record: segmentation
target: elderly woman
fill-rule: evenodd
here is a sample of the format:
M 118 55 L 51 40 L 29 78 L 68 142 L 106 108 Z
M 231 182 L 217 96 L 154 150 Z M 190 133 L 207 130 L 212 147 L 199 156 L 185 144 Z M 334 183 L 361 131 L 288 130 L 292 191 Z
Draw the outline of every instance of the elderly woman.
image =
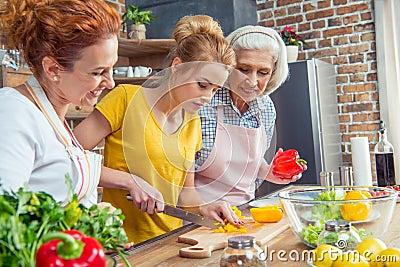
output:
M 279 87 L 286 79 L 288 75 L 288 67 L 285 46 L 280 36 L 275 30 L 260 26 L 244 26 L 231 33 L 227 38 L 236 53 L 236 71 L 231 74 L 226 88 L 217 92 L 210 103 L 200 110 L 202 129 L 203 147 L 196 155 L 196 168 L 195 183 L 197 189 L 204 200 L 210 202 L 217 200 L 224 200 L 236 205 L 244 203 L 254 198 L 256 177 L 275 183 L 286 184 L 295 181 L 300 178 L 302 174 L 286 179 L 282 179 L 273 175 L 271 166 L 264 159 L 264 154 L 269 147 L 273 135 L 276 113 L 273 102 L 268 95 Z

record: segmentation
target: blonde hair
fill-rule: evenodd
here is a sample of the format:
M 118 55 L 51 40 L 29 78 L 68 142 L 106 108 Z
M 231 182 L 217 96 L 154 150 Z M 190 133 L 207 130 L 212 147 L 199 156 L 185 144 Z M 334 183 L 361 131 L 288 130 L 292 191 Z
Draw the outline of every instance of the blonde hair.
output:
M 275 61 L 275 65 L 274 70 L 263 94 L 270 94 L 280 86 L 287 78 L 289 73 L 288 68 L 287 57 L 285 45 L 279 34 L 273 29 L 261 26 L 254 26 L 248 25 L 237 29 L 227 36 L 227 39 L 233 47 L 234 51 L 243 50 L 268 50 L 272 52 L 272 55 Z
M 170 54 L 170 58 L 179 57 L 183 62 L 200 61 L 211 61 L 221 63 L 230 66 L 234 66 L 236 62 L 234 52 L 232 48 L 224 37 L 223 32 L 219 24 L 212 17 L 205 15 L 197 15 L 193 16 L 186 16 L 180 19 L 175 28 L 173 34 L 173 36 L 177 44 Z
M 31 68 L 35 75 L 40 76 L 42 72 L 42 61 L 45 56 L 49 56 L 53 58 L 64 68 L 71 71 L 75 61 L 79 60 L 83 49 L 96 43 L 101 39 L 106 39 L 118 34 L 120 27 L 120 18 L 118 12 L 109 6 L 102 0 L 5 0 L 0 2 L 0 32 L 3 32 L 7 37 L 7 43 L 10 48 L 16 48 L 22 50 L 24 58 Z

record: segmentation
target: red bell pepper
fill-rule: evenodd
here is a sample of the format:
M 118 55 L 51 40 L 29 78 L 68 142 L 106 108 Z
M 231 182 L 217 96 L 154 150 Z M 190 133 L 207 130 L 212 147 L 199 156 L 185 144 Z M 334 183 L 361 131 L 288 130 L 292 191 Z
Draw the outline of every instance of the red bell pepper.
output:
M 68 230 L 66 231 L 49 233 L 43 237 L 44 242 L 38 250 L 36 256 L 36 267 L 75 267 L 79 266 L 90 267 L 106 267 L 106 258 L 104 250 L 101 244 L 95 238 L 84 236 L 80 231 L 74 230 Z
M 297 151 L 293 149 L 291 149 L 284 151 L 279 151 L 275 157 L 273 161 L 273 166 L 272 173 L 277 177 L 290 179 L 294 176 L 299 174 L 306 170 L 306 166 L 307 162 L 303 159 L 300 159 L 299 155 Z

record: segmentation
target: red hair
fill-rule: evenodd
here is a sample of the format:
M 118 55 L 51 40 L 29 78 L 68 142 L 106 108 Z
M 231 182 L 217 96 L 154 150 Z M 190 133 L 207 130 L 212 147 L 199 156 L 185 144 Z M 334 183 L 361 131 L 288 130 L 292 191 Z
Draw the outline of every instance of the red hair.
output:
M 42 70 L 42 61 L 45 56 L 49 56 L 55 59 L 61 66 L 67 70 L 72 70 L 75 61 L 80 59 L 82 49 L 92 45 L 102 39 L 107 39 L 118 34 L 120 27 L 120 18 L 117 11 L 101 0 L 4 0 L 0 5 L 0 31 L 6 35 L 7 39 L 7 44 L 12 48 L 16 48 L 21 50 L 26 61 L 32 69 L 34 74 L 40 75 Z

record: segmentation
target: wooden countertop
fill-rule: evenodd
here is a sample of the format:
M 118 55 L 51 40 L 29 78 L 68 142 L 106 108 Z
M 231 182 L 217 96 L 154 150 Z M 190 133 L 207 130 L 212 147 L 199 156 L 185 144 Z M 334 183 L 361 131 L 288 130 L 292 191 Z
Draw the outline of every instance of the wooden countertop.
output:
M 223 250 L 217 250 L 213 252 L 210 258 L 198 259 L 194 259 L 184 258 L 179 256 L 179 249 L 190 246 L 179 242 L 177 237 L 199 227 L 195 225 L 188 225 L 163 236 L 158 239 L 150 240 L 134 248 L 126 257 L 132 266 L 151 267 L 151 266 L 174 267 L 196 267 L 201 266 L 214 267 L 218 267 L 220 258 L 222 254 Z M 301 242 L 294 234 L 289 228 L 268 242 L 267 246 L 263 248 L 267 255 L 267 267 L 274 267 L 284 266 L 288 267 L 305 267 L 309 266 L 306 262 L 301 260 L 302 253 L 310 248 Z M 388 247 L 400 247 L 400 215 L 400 204 L 397 204 L 393 217 L 388 230 L 382 239 L 386 243 Z M 126 266 L 120 258 L 116 257 L 118 267 Z M 301 259 L 295 259 L 297 253 Z

